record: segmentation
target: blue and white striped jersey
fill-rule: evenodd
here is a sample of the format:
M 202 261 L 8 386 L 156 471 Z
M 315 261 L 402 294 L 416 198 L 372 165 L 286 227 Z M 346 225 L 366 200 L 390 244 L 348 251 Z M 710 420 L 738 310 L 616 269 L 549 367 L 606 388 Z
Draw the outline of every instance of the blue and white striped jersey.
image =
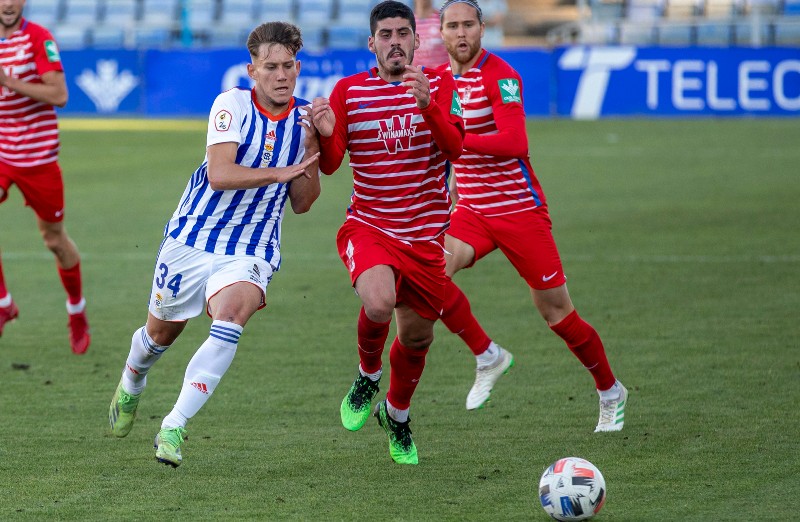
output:
M 289 188 L 288 184 L 276 183 L 252 189 L 213 191 L 209 185 L 207 172 L 208 160 L 207 154 L 202 164 L 192 175 L 181 198 L 179 205 L 165 228 L 165 234 L 188 246 L 214 253 L 228 255 L 250 255 L 265 258 L 276 271 L 279 267 L 281 223 Z M 304 155 L 305 128 L 298 123 L 301 113 L 298 107 L 309 104 L 304 100 L 293 98 L 287 111 L 279 116 L 273 116 L 260 107 L 250 90 L 236 88 L 218 95 L 212 107 L 208 123 L 207 146 L 233 141 L 239 144 L 236 160 L 237 164 L 254 168 L 265 167 L 280 167 L 300 163 Z

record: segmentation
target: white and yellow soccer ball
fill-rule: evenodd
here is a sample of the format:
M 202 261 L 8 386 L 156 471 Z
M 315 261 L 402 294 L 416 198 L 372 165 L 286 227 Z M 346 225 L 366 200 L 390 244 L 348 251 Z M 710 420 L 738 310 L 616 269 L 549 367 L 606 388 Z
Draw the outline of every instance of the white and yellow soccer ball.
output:
M 553 518 L 560 521 L 578 521 L 590 519 L 601 510 L 606 499 L 606 486 L 604 478 L 598 468 L 587 460 L 576 457 L 567 457 L 558 460 L 549 466 L 542 474 L 539 485 L 539 496 L 542 507 Z

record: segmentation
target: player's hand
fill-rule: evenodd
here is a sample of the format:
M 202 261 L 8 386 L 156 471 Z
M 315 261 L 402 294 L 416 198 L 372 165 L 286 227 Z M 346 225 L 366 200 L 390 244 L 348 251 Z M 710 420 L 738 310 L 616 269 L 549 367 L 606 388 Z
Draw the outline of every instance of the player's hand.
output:
M 6 86 L 5 85 L 5 83 L 8 77 L 5 73 L 4 69 L 1 66 L 0 69 L 0 87 Z
M 298 164 L 285 167 L 275 168 L 276 174 L 276 182 L 281 183 L 287 183 L 302 176 L 311 179 L 311 174 L 305 171 L 310 166 L 318 161 L 320 153 L 317 152 Z
M 417 108 L 424 109 L 428 107 L 431 101 L 430 94 L 430 84 L 428 78 L 422 71 L 421 67 L 410 65 L 405 66 L 406 71 L 403 76 L 404 82 L 401 84 L 409 89 L 405 93 L 413 95 L 416 100 Z
M 311 106 L 307 105 L 299 108 L 306 113 L 301 115 L 298 124 L 302 126 L 306 129 L 304 144 L 306 150 L 312 149 L 314 150 L 318 150 L 318 145 L 317 130 L 313 122 L 311 115 Z
M 329 99 L 322 97 L 315 97 L 312 102 L 311 111 L 310 115 L 314 125 L 321 136 L 330 137 L 333 133 L 335 125 L 335 115 L 332 108 L 330 106 Z

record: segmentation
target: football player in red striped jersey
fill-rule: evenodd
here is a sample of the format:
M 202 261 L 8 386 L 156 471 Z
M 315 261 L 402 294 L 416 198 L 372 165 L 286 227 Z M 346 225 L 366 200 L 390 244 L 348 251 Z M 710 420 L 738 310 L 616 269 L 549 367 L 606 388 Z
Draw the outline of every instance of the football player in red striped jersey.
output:
M 441 32 L 450 57 L 449 64 L 441 68 L 454 74 L 463 109 L 466 131 L 463 154 L 453 162 L 458 198 L 445 240 L 448 277 L 499 248 L 530 287 L 534 304 L 553 332 L 563 339 L 572 352 L 592 375 L 600 397 L 600 416 L 595 431 L 617 431 L 623 428 L 627 390 L 615 377 L 608 362 L 603 344 L 596 330 L 579 316 L 569 296 L 559 254 L 551 232 L 551 223 L 544 194 L 530 163 L 525 115 L 522 99 L 522 78 L 508 63 L 481 47 L 485 26 L 479 4 L 474 0 L 448 0 L 441 8 Z M 513 356 L 490 339 L 472 314 L 469 301 L 450 279 L 442 319 L 448 329 L 462 337 L 477 358 L 476 380 L 467 397 L 467 409 L 476 409 L 485 404 L 495 383 L 514 363 Z
M 67 306 L 70 345 L 74 354 L 84 354 L 90 345 L 89 327 L 85 312 L 86 303 L 83 296 L 79 253 L 75 244 L 64 228 L 64 194 L 62 173 L 58 163 L 59 141 L 55 107 L 63 107 L 67 104 L 68 94 L 57 44 L 48 30 L 21 17 L 26 0 L 2 0 L 0 4 L 0 204 L 7 198 L 10 187 L 15 184 L 37 216 L 37 224 L 46 247 L 55 255 L 58 272 L 67 295 Z M 18 317 L 18 309 L 6 287 L 0 262 L 0 335 L 6 323 Z
M 370 16 L 369 50 L 376 54 L 377 67 L 339 80 L 328 99 L 313 100 L 312 116 L 321 136 L 320 170 L 327 175 L 336 172 L 348 150 L 355 185 L 345 220 L 337 236 L 337 247 L 362 305 L 358 322 L 358 349 L 360 362 L 357 376 L 340 407 L 342 426 L 352 431 L 360 429 L 368 419 L 381 377 L 383 352 L 392 316 L 396 317 L 397 335 L 390 348 L 390 381 L 386 400 L 377 404 L 374 413 L 390 440 L 390 456 L 400 464 L 418 464 L 417 452 L 408 425 L 410 402 L 424 368 L 426 354 L 433 339 L 433 327 L 440 314 L 446 284 L 443 235 L 448 225 L 450 201 L 446 181 L 445 165 L 461 154 L 463 131 L 460 105 L 451 74 L 411 65 L 419 44 L 413 12 L 402 2 L 386 1 L 376 5 Z

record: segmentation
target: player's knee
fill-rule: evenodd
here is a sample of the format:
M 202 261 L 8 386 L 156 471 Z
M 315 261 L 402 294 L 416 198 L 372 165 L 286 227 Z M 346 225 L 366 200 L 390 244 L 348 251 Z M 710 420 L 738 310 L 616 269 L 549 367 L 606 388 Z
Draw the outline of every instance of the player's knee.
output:
M 389 298 L 373 298 L 363 300 L 364 309 L 368 318 L 372 321 L 380 323 L 384 323 L 391 320 L 395 304 L 394 300 Z
M 57 254 L 65 249 L 65 243 L 64 234 L 56 232 L 47 230 L 43 230 L 42 233 L 42 237 L 45 247 L 54 253 Z
M 412 336 L 400 335 L 399 340 L 401 344 L 411 350 L 425 350 L 432 344 L 433 340 L 433 334 L 431 333 L 430 335 L 420 336 Z

